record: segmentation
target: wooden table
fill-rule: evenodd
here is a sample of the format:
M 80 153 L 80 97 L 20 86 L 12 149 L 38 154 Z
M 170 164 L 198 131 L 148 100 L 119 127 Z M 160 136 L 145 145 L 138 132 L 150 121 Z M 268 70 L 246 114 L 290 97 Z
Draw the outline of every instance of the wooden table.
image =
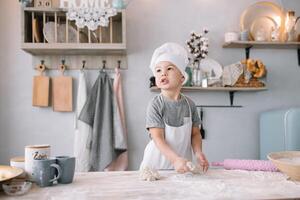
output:
M 6 196 L 1 192 L 0 199 L 35 199 L 44 200 L 49 199 L 54 200 L 59 199 L 86 200 L 84 199 L 111 200 L 123 199 L 146 200 L 162 200 L 169 199 L 174 200 L 178 199 L 182 200 L 219 199 L 286 199 L 288 198 L 293 199 L 300 198 L 300 182 L 295 182 L 286 180 L 286 176 L 278 172 L 253 172 L 237 170 L 210 169 L 206 174 L 202 175 L 182 174 L 178 174 L 173 171 L 159 171 L 163 178 L 158 181 L 150 182 L 139 180 L 139 171 L 113 172 L 99 172 L 77 173 L 73 183 L 65 185 L 61 184 L 50 187 L 40 188 L 35 185 L 25 196 L 13 197 Z

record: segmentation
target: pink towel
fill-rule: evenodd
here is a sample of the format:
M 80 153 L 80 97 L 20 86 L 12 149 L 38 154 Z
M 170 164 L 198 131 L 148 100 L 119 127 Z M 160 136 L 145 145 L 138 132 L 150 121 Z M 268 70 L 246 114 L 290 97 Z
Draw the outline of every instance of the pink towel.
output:
M 125 115 L 123 99 L 122 85 L 121 74 L 119 68 L 117 68 L 115 69 L 114 88 L 114 95 L 116 99 L 117 103 L 117 109 L 119 113 L 122 127 L 125 138 L 127 138 L 127 130 L 126 126 Z M 122 171 L 127 170 L 128 166 L 128 151 L 125 151 L 117 157 L 114 161 L 109 164 L 105 170 L 106 171 Z

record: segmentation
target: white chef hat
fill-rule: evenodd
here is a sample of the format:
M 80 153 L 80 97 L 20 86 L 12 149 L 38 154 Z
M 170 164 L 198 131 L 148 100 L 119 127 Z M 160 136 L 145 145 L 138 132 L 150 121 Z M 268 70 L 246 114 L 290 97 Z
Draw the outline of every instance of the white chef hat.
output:
M 176 66 L 181 72 L 183 75 L 185 79 L 183 83 L 181 84 L 183 85 L 187 82 L 188 78 L 188 74 L 185 71 L 185 69 L 188 64 L 188 55 L 186 50 L 180 45 L 176 43 L 166 43 L 161 46 L 157 48 L 154 52 L 152 56 L 151 62 L 149 66 L 153 73 L 154 75 L 155 71 L 155 67 L 158 63 L 162 61 L 166 61 L 170 62 Z

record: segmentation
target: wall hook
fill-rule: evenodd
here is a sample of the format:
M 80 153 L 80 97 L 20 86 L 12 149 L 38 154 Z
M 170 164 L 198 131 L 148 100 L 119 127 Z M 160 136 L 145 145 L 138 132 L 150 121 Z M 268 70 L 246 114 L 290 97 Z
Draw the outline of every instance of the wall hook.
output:
M 86 61 L 84 59 L 82 62 L 82 71 L 85 67 Z
M 65 62 L 64 58 L 63 60 L 61 60 L 62 65 L 60 66 L 60 70 L 62 73 L 63 76 L 65 70 L 66 70 Z
M 122 68 L 121 67 L 121 60 L 118 60 L 118 69 Z
M 106 68 L 105 64 L 106 66 L 106 60 L 103 60 L 102 63 L 103 64 L 102 69 L 105 69 Z

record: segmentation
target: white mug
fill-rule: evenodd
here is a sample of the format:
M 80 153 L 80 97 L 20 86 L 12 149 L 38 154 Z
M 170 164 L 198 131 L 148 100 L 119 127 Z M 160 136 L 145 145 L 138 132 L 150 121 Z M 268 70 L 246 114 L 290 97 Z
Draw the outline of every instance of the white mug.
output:
M 42 160 L 46 159 L 50 157 L 50 145 L 46 144 L 42 144 L 44 145 L 29 145 L 25 147 L 25 170 L 30 180 L 33 180 L 33 173 L 32 175 L 33 170 L 33 166 L 34 160 Z
M 234 41 L 238 41 L 239 39 L 239 34 L 236 32 L 226 32 L 224 36 L 224 39 L 226 43 L 228 43 Z

